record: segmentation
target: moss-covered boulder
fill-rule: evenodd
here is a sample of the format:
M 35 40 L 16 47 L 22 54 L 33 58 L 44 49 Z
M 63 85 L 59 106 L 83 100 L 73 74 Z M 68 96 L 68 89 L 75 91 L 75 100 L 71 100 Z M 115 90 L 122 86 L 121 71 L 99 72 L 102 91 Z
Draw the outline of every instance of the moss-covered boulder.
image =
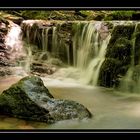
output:
M 130 24 L 132 25 L 119 25 L 115 26 L 112 32 L 112 34 L 108 47 L 114 47 L 112 46 L 116 41 L 117 39 L 122 37 L 127 39 L 130 40 L 131 40 L 134 30 L 135 26 L 135 24 Z
M 132 45 L 131 41 L 127 39 L 124 37 L 120 38 L 116 39 L 116 40 L 113 46 L 108 49 L 106 55 L 107 58 L 113 58 L 121 61 L 123 64 L 124 65 L 130 64 L 131 59 L 131 55 Z
M 108 45 L 106 55 L 106 59 L 101 67 L 99 77 L 99 85 L 107 87 L 111 87 L 118 86 L 120 82 L 121 77 L 123 77 L 126 73 L 131 63 L 132 58 L 133 42 L 133 36 L 135 25 L 131 24 L 133 25 L 119 25 L 115 26 L 112 32 L 112 35 Z
M 121 61 L 117 61 L 116 59 L 111 58 L 107 58 L 102 65 L 100 71 L 99 82 L 98 80 L 99 84 L 99 85 L 107 87 L 111 87 L 116 84 L 118 84 L 118 80 L 120 71 L 120 66 L 122 65 Z
M 13 85 L 8 89 L 3 92 L 0 96 L 0 113 L 10 115 L 19 118 L 29 120 L 40 121 L 44 122 L 51 123 L 62 120 L 73 119 L 82 119 L 87 117 L 87 118 L 91 117 L 91 113 L 82 105 L 74 101 L 64 100 L 54 99 L 52 95 L 50 94 L 48 89 L 44 86 L 43 82 L 39 77 L 33 76 L 27 76 L 19 81 L 19 82 Z

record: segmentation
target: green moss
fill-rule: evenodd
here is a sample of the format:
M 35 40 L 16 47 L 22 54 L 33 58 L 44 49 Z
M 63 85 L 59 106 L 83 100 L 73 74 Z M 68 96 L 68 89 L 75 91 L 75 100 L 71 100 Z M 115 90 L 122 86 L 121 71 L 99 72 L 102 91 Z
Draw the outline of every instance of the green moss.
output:
M 120 72 L 120 68 L 122 64 L 121 61 L 111 58 L 107 58 L 104 62 L 102 66 L 101 67 L 100 71 L 99 82 L 98 80 L 99 85 L 107 87 L 112 87 L 114 85 L 118 85 L 118 80 Z
M 82 105 L 76 102 L 67 100 L 63 100 L 55 99 L 49 95 L 48 91 L 39 77 L 33 76 L 29 76 L 22 79 L 16 84 L 15 84 L 8 89 L 3 92 L 0 96 L 0 113 L 2 114 L 6 114 L 19 118 L 29 120 L 41 121 L 49 123 L 53 123 L 60 120 L 64 120 L 76 118 L 79 119 L 88 118 L 86 117 L 91 118 L 92 114 Z
M 48 89 L 43 86 L 44 85 L 42 81 L 38 77 L 32 76 L 31 77 L 27 76 L 19 81 L 17 84 L 12 85 L 9 89 L 4 91 L 0 96 L 0 112 L 3 114 L 7 114 L 12 116 L 29 120 L 34 120 L 45 121 L 46 119 L 46 123 L 48 121 L 46 116 L 45 115 L 49 112 L 45 109 L 39 106 L 36 103 L 37 98 L 39 95 L 43 94 L 48 96 Z M 38 95 L 37 96 L 33 94 L 35 91 Z M 51 95 L 50 98 L 52 98 L 52 95 L 50 94 Z M 35 117 L 36 115 L 37 117 L 37 118 Z M 35 87 L 37 86 L 38 88 Z M 35 96 L 36 96 L 36 97 L 32 97 Z M 43 116 L 44 115 L 44 118 Z M 48 116 L 49 118 L 49 115 Z
M 132 42 L 132 38 L 135 26 L 133 25 L 119 25 L 115 27 L 112 32 L 112 36 L 109 43 L 107 48 L 106 59 L 101 68 L 100 72 L 99 81 L 99 85 L 103 86 L 108 87 L 118 86 L 120 81 L 120 77 L 124 76 L 126 73 L 131 63 L 132 49 L 133 51 Z
M 133 14 L 137 12 L 135 11 L 129 11 L 131 10 L 127 11 L 123 11 L 119 10 L 121 11 L 113 11 L 109 14 L 105 16 L 104 20 L 128 20 L 132 19 Z
M 131 60 L 132 45 L 130 40 L 127 39 L 123 37 L 124 38 L 120 38 L 116 39 L 116 40 L 113 46 L 107 50 L 106 57 L 111 58 L 113 58 L 119 60 L 124 64 L 122 65 L 126 65 L 130 64 Z
M 135 25 L 118 25 L 116 26 L 115 26 L 112 32 L 112 35 L 109 43 L 109 47 L 112 47 L 114 43 L 115 43 L 117 39 L 122 37 L 127 39 L 130 40 L 131 40 L 133 32 L 134 32 Z

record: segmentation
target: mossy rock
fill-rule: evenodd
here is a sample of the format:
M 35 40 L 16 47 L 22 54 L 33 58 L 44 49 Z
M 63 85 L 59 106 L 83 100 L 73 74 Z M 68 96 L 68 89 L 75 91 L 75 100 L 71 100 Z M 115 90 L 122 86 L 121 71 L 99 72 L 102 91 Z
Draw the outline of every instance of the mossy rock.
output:
M 140 12 L 138 11 L 132 14 L 132 20 L 140 20 Z
M 127 65 L 131 63 L 131 59 L 132 45 L 131 41 L 123 37 L 124 38 L 120 38 L 116 39 L 116 40 L 114 44 L 111 48 L 108 48 L 106 55 L 107 58 L 114 58 L 121 61 L 123 64 L 123 65 Z
M 122 65 L 121 61 L 111 58 L 106 58 L 106 59 L 102 65 L 100 71 L 99 78 L 98 82 L 100 86 L 109 87 L 111 87 L 115 85 L 118 85 L 118 81 L 119 83 L 118 79 L 120 74 L 121 69 L 120 68 Z
M 19 118 L 27 120 L 39 121 L 49 123 L 53 123 L 57 121 L 71 119 L 80 119 L 89 118 L 93 115 L 84 106 L 76 102 L 75 101 L 54 99 L 47 88 L 44 86 L 43 82 L 39 77 L 35 76 L 27 76 L 19 81 L 19 82 L 13 85 L 8 89 L 4 91 L 3 92 L 0 96 L 0 112 L 1 114 L 5 114 Z
M 140 32 L 140 23 L 139 22 L 137 23 L 136 21 L 136 27 L 137 25 L 136 29 L 136 33 Z
M 115 26 L 112 32 L 112 35 L 110 40 L 109 43 L 108 47 L 113 47 L 113 45 L 116 41 L 117 39 L 122 37 L 127 39 L 130 40 L 131 40 L 132 36 L 134 31 L 135 25 L 119 25 Z
M 134 11 L 129 11 L 131 10 L 127 11 L 112 11 L 110 14 L 106 14 L 105 18 L 103 19 L 106 20 L 129 20 L 134 19 L 134 15 L 133 14 L 137 13 Z
M 135 65 L 138 65 L 140 61 L 140 32 L 137 32 L 135 36 L 135 44 L 134 51 L 135 55 L 134 53 L 134 59 Z

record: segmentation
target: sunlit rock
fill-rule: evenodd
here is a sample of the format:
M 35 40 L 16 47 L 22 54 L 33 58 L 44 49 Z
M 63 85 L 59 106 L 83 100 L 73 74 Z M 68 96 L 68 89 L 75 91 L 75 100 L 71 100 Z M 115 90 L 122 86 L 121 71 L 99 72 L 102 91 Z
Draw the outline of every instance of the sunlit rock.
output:
M 29 120 L 40 121 L 44 122 L 51 123 L 62 120 L 75 119 L 80 119 L 89 118 L 92 116 L 90 112 L 82 105 L 74 101 L 58 99 L 54 99 L 52 95 L 50 94 L 48 89 L 44 86 L 43 82 L 39 77 L 33 76 L 29 76 L 22 79 L 17 83 L 11 86 L 9 89 L 4 91 L 0 96 L 0 110 L 1 114 L 7 114 L 15 117 L 24 119 Z

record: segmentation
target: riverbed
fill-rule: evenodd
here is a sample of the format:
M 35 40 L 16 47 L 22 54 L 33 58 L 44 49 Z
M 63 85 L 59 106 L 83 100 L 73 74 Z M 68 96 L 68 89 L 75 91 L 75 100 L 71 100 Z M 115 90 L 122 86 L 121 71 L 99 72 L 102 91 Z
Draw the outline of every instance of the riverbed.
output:
M 86 85 L 77 80 L 76 73 L 74 76 L 75 71 L 73 71 L 73 76 L 69 76 L 72 70 L 71 68 L 69 69 L 61 69 L 58 71 L 53 75 L 42 77 L 42 79 L 45 85 L 49 90 L 52 95 L 56 98 L 61 99 L 66 99 L 73 100 L 82 104 L 94 115 L 91 119 L 85 119 L 81 121 L 75 120 L 70 120 L 60 121 L 56 123 L 52 124 L 48 124 L 40 122 L 28 121 L 11 117 L 6 116 L 4 115 L 0 115 L 0 129 L 47 129 L 45 130 L 52 129 L 107 129 L 133 129 L 140 128 L 140 95 L 138 94 L 132 93 L 134 94 L 128 93 L 122 93 L 116 90 L 101 87 L 97 87 L 90 85 Z M 26 75 L 23 74 L 19 75 L 14 75 L 8 76 L 1 78 L 0 79 L 0 92 L 8 88 L 19 80 Z

